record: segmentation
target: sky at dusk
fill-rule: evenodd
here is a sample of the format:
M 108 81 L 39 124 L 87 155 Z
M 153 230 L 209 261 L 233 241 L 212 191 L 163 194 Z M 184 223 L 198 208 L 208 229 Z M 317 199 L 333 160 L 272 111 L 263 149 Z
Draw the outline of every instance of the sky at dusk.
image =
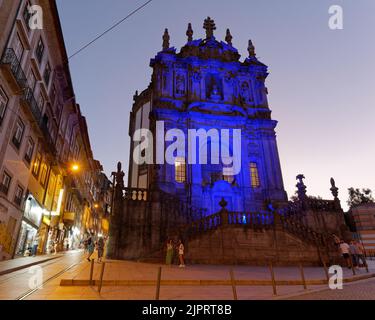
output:
M 226 28 L 230 28 L 233 38 L 232 42 L 244 59 L 247 55 L 247 43 L 250 38 L 255 45 L 258 59 L 269 66 L 270 75 L 267 79 L 269 105 L 274 119 L 279 121 L 276 131 L 285 188 L 289 197 L 294 194 L 297 174 L 305 174 L 308 194 L 330 199 L 330 177 L 335 178 L 342 204 L 346 209 L 347 188 L 351 186 L 375 188 L 375 89 L 374 85 L 375 65 L 375 43 L 373 39 L 375 28 L 375 0 L 262 0 L 228 0 L 156 0 L 72 59 L 70 65 L 77 101 L 87 119 L 91 143 L 95 158 L 101 161 L 107 174 L 115 169 L 117 161 L 122 161 L 127 175 L 129 142 L 128 123 L 134 92 L 144 90 L 149 84 L 152 70 L 148 62 L 161 50 L 163 29 L 168 27 L 172 45 L 178 49 L 186 43 L 186 26 L 191 21 L 195 39 L 204 37 L 203 21 L 208 15 L 216 21 L 216 40 L 224 40 Z M 99 34 L 142 4 L 146 0 L 57 0 L 67 49 L 69 56 Z M 344 30 L 331 30 L 328 26 L 328 8 L 335 4 L 342 5 L 344 12 Z

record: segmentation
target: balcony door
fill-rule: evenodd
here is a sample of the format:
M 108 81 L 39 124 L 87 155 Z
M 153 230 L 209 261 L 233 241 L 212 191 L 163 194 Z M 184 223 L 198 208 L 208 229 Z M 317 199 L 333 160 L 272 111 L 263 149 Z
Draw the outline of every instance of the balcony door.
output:
M 17 58 L 20 64 L 22 61 L 22 59 L 24 51 L 24 47 L 22 43 L 18 34 L 18 32 L 14 38 L 13 49 Z

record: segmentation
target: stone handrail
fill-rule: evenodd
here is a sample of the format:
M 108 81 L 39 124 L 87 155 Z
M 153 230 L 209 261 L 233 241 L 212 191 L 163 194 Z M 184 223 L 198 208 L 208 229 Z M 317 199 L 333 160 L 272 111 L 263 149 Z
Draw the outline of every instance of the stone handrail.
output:
M 125 200 L 142 201 L 147 201 L 148 199 L 148 189 L 138 188 L 124 188 L 123 190 L 124 198 Z
M 309 227 L 294 219 L 276 213 L 281 223 L 282 228 L 305 241 L 319 245 L 324 246 L 328 245 L 329 243 L 328 235 L 321 233 L 315 231 Z

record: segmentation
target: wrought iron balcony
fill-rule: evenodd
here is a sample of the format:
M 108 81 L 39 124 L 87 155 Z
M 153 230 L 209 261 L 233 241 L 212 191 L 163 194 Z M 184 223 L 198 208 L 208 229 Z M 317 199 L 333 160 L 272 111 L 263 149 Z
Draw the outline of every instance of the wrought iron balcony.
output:
M 40 109 L 32 91 L 30 88 L 27 88 L 24 92 L 24 94 L 22 98 L 28 105 L 31 112 L 33 116 L 35 121 L 39 124 L 41 124 L 42 119 L 42 115 Z
M 21 62 L 18 59 L 16 55 L 14 50 L 11 48 L 7 48 L 4 53 L 1 59 L 1 65 L 3 65 L 8 66 L 14 78 L 20 89 L 22 89 L 26 88 L 27 84 L 27 79 L 23 70 L 21 66 Z
M 44 146 L 45 146 L 52 155 L 56 155 L 57 151 L 56 152 L 55 144 L 52 137 L 49 132 L 49 131 L 47 127 L 44 123 L 40 122 L 40 128 L 43 134 L 45 142 Z

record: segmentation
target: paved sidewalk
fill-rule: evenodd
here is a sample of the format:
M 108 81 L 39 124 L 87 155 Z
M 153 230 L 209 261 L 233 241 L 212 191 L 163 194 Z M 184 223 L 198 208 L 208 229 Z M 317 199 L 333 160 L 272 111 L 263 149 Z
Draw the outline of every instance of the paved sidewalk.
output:
M 82 251 L 83 250 L 70 250 L 68 251 L 59 252 L 55 255 L 51 254 L 39 255 L 32 257 L 33 256 L 27 257 L 16 257 L 15 259 L 0 261 L 0 276 L 10 273 L 39 264 L 55 259 L 60 258 L 64 255 Z
M 55 255 L 43 255 L 32 257 L 21 257 L 9 260 L 1 261 L 0 262 L 0 275 L 4 275 L 25 268 L 45 262 L 51 260 L 58 258 L 62 256 L 61 254 L 57 254 Z
M 320 290 L 315 292 L 293 296 L 289 297 L 288 300 L 375 300 L 375 279 L 371 278 L 373 279 L 364 280 L 354 283 L 344 284 L 343 289 L 337 290 Z
M 179 282 L 191 280 L 230 280 L 230 266 L 216 265 L 194 265 L 183 268 L 176 266 L 169 267 L 162 265 L 124 261 L 118 261 L 108 260 L 106 264 L 104 276 L 104 280 L 129 280 L 129 285 L 104 285 L 99 295 L 97 286 L 64 286 L 50 287 L 39 291 L 29 298 L 32 299 L 78 299 L 87 300 L 91 299 L 100 300 L 140 300 L 144 299 L 151 300 L 155 299 L 157 274 L 159 266 L 162 266 L 162 282 L 171 281 L 174 285 L 162 285 L 160 289 L 160 300 L 178 300 L 182 299 L 193 300 L 233 300 L 232 286 L 228 285 L 178 285 Z M 239 285 L 236 287 L 238 299 L 245 300 L 254 300 L 275 299 L 271 285 L 252 286 L 248 285 Z M 235 280 L 271 280 L 270 273 L 268 267 L 238 266 L 233 266 Z M 318 289 L 323 290 L 327 288 L 327 284 L 322 285 L 308 285 L 308 290 L 304 290 L 303 285 L 281 285 L 277 286 L 278 297 L 302 294 Z M 90 272 L 90 262 L 82 261 L 79 266 L 64 274 L 60 279 L 88 280 Z M 296 267 L 275 267 L 275 274 L 276 280 L 301 280 L 300 270 Z M 304 271 L 306 280 L 325 279 L 325 273 L 323 268 L 305 267 Z M 95 262 L 93 279 L 98 280 L 100 276 L 101 264 Z M 351 270 L 343 269 L 345 279 L 352 278 Z M 363 276 L 367 274 L 365 270 L 361 269 L 358 274 Z

